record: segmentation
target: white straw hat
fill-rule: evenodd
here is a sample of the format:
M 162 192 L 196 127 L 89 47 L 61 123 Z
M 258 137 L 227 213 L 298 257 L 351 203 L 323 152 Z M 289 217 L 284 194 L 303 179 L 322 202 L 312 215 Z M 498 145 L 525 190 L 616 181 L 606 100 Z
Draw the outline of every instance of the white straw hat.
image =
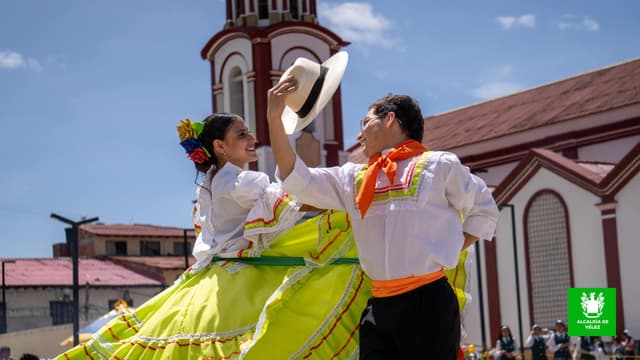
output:
M 282 118 L 286 134 L 292 134 L 301 130 L 314 120 L 317 115 L 331 99 L 334 93 L 339 86 L 348 62 L 348 54 L 342 51 L 335 54 L 321 64 L 305 58 L 297 58 L 292 66 L 287 69 L 281 77 L 280 82 L 290 74 L 293 74 L 298 83 L 296 91 L 288 95 L 285 101 L 285 107 Z

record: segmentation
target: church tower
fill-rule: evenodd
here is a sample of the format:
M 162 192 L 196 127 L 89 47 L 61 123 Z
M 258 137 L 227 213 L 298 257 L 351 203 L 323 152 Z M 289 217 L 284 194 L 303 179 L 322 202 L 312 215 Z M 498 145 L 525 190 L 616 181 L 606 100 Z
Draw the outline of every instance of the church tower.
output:
M 255 134 L 258 140 L 258 164 L 256 169 L 274 174 L 275 166 L 270 145 L 266 115 L 267 105 L 267 91 L 275 84 L 286 69 L 300 56 L 321 63 L 349 44 L 334 33 L 318 24 L 316 6 L 316 0 L 226 0 L 226 21 L 223 29 L 214 35 L 201 50 L 202 59 L 210 61 L 213 111 L 236 113 L 242 115 L 248 126 Z M 340 87 L 325 108 L 308 127 L 290 137 L 291 144 L 308 166 L 335 166 L 347 161 L 349 155 L 344 152 Z

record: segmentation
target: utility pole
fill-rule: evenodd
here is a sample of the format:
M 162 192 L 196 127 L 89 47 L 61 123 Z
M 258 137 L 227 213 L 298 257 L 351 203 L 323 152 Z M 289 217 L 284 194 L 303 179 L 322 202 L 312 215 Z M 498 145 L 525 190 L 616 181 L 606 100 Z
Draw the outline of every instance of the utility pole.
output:
M 61 216 L 54 213 L 51 213 L 50 217 L 71 226 L 71 227 L 65 229 L 67 245 L 71 251 L 73 275 L 73 345 L 75 346 L 79 344 L 79 293 L 78 268 L 78 230 L 79 226 L 88 223 L 98 221 L 98 216 L 90 219 L 86 219 L 76 222 Z
M 183 229 L 183 252 L 185 264 L 185 269 L 189 269 L 189 252 L 188 235 L 188 231 L 191 229 Z
M 15 263 L 15 260 L 2 260 L 1 268 L 2 276 L 2 308 L 3 312 L 2 325 L 0 328 L 0 333 L 6 333 L 8 328 L 7 317 L 6 295 L 5 294 L 6 290 L 5 273 L 5 264 L 11 263 Z

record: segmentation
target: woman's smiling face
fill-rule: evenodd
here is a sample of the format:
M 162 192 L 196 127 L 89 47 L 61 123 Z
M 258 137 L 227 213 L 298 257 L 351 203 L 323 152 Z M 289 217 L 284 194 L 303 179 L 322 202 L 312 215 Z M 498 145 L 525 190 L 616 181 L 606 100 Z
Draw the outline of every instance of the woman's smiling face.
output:
M 249 162 L 257 161 L 257 155 L 255 146 L 256 142 L 256 138 L 247 127 L 243 119 L 238 116 L 229 127 L 226 132 L 224 141 L 222 141 L 222 158 L 226 161 L 228 161 L 239 167 L 244 168 Z

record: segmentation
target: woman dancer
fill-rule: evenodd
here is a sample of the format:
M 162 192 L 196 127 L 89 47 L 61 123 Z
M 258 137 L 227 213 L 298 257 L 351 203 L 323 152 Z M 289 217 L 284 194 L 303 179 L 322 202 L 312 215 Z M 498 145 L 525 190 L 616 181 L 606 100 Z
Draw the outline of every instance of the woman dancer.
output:
M 340 212 L 328 211 L 293 227 L 301 217 L 300 205 L 282 192 L 278 185 L 270 183 L 267 174 L 245 170 L 248 163 L 256 160 L 255 139 L 240 116 L 229 114 L 213 114 L 200 123 L 183 120 L 178 128 L 181 142 L 198 171 L 205 174 L 204 181 L 196 189 L 195 225 L 198 236 L 193 250 L 197 263 L 182 275 L 176 283 L 142 305 L 133 313 L 114 319 L 93 336 L 91 341 L 70 350 L 58 358 L 170 359 L 227 359 L 234 358 L 257 359 L 324 359 L 353 357 L 358 351 L 357 335 L 360 314 L 370 294 L 370 285 L 358 263 L 347 216 Z

